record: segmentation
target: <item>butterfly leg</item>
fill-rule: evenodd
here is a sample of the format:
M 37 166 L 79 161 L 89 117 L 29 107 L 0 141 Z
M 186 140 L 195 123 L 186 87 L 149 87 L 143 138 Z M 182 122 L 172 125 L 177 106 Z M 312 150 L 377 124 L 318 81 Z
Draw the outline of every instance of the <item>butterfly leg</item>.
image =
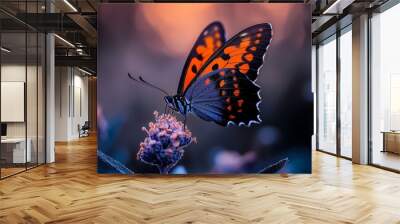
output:
M 165 109 L 165 114 L 171 114 L 171 109 L 167 106 Z
M 184 132 L 186 128 L 186 121 L 187 115 L 185 113 L 184 118 Z

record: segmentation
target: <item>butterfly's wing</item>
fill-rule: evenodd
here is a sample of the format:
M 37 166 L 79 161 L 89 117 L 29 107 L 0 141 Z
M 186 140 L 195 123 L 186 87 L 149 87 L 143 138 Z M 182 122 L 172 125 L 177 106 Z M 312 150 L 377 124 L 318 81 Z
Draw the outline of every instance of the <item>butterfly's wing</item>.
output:
M 182 95 L 189 85 L 196 77 L 201 68 L 215 52 L 218 49 L 225 44 L 225 32 L 223 26 L 220 22 L 213 22 L 206 27 L 199 36 L 190 52 L 184 65 L 178 87 L 177 93 Z
M 249 79 L 253 81 L 257 78 L 259 70 L 263 63 L 263 59 L 272 38 L 272 28 L 269 22 L 252 26 L 240 32 L 229 40 L 225 45 L 215 52 L 203 66 L 200 70 L 198 77 L 204 76 L 213 71 L 226 68 L 234 69 L 242 74 L 246 75 Z
M 259 91 L 260 89 L 248 76 L 234 69 L 221 69 L 209 73 L 197 79 L 188 89 L 185 94 L 186 99 L 190 101 L 191 110 L 200 118 L 207 121 L 212 121 L 220 125 L 225 126 L 229 124 L 233 124 L 250 126 L 253 123 L 259 123 L 260 121 L 259 110 L 258 105 L 260 101 Z
M 255 83 L 259 70 L 263 63 L 263 59 L 272 38 L 272 28 L 270 24 L 266 23 L 252 26 L 240 32 L 232 38 L 222 47 L 213 54 L 200 70 L 199 73 L 190 84 L 184 95 L 191 103 L 192 111 L 201 118 L 208 121 L 213 121 L 221 125 L 225 126 L 231 123 L 248 126 L 261 121 L 259 116 L 260 112 L 258 106 L 261 99 L 259 95 L 259 87 Z

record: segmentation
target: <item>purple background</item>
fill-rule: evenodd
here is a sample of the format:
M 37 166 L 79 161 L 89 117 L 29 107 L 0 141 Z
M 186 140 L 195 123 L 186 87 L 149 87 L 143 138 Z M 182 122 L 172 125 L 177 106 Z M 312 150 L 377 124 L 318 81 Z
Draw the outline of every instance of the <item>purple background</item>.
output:
M 184 157 L 176 167 L 174 173 L 253 173 L 278 160 L 288 157 L 289 161 L 283 172 L 296 173 L 311 173 L 311 139 L 313 124 L 313 97 L 311 91 L 311 9 L 305 4 L 229 3 L 174 4 L 170 3 L 143 3 L 141 4 L 102 4 L 99 9 L 98 20 L 99 41 L 98 46 L 98 93 L 99 149 L 139 173 L 158 173 L 157 168 L 145 164 L 135 159 L 140 143 L 146 137 L 141 128 L 154 119 L 153 111 L 157 110 L 163 112 L 165 104 L 162 95 L 155 90 L 141 86 L 129 80 L 126 73 L 139 74 L 174 95 L 178 85 L 182 67 L 193 44 L 204 27 L 217 20 L 224 24 L 227 39 L 249 26 L 259 23 L 269 22 L 273 28 L 273 38 L 257 82 L 261 87 L 262 101 L 260 105 L 262 124 L 250 128 L 242 127 L 221 127 L 213 123 L 201 120 L 192 114 L 188 116 L 188 127 L 199 142 L 190 146 L 186 149 Z M 102 173 L 117 172 L 104 164 L 99 163 L 98 171 Z

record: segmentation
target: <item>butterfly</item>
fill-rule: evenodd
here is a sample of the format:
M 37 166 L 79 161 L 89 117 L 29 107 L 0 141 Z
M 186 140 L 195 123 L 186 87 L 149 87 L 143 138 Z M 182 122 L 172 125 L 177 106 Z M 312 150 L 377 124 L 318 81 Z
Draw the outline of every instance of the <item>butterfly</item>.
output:
M 264 61 L 264 57 L 271 41 L 272 35 L 272 26 L 268 23 L 264 23 L 251 26 L 239 32 L 226 42 L 223 24 L 217 21 L 210 24 L 201 32 L 189 54 L 183 68 L 176 95 L 171 96 L 165 91 L 139 77 L 141 82 L 162 91 L 165 95 L 164 100 L 169 108 L 185 116 L 185 124 L 186 122 L 186 115 L 191 112 L 206 121 L 211 121 L 222 126 L 227 126 L 231 124 L 238 125 L 250 126 L 261 122 L 259 105 L 261 98 L 259 93 L 260 88 L 255 82 Z M 130 78 L 138 81 L 137 79 L 128 74 Z

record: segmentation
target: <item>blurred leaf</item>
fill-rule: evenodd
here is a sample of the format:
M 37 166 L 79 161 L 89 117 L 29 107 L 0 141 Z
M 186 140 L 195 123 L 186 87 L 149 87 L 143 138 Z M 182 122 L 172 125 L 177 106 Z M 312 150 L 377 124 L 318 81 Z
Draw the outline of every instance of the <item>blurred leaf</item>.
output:
M 286 159 L 283 159 L 271 165 L 266 167 L 260 171 L 258 172 L 261 173 L 265 173 L 263 174 L 267 173 L 271 174 L 272 173 L 277 173 L 282 169 L 284 168 L 288 161 L 288 158 L 284 158 Z
M 119 172 L 122 174 L 134 174 L 134 172 L 128 168 L 118 161 L 109 156 L 102 152 L 98 150 L 97 151 L 98 158 L 99 158 L 104 162 L 108 164 L 114 168 Z

